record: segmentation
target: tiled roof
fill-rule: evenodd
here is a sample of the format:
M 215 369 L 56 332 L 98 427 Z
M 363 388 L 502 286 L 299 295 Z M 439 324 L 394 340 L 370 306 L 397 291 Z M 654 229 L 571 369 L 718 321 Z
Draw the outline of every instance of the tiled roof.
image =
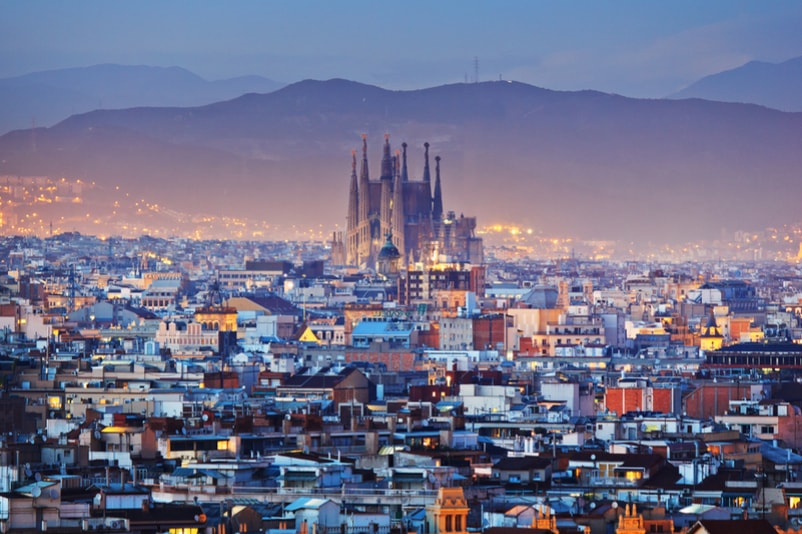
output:
M 241 297 L 247 299 L 275 315 L 299 315 L 299 311 L 297 307 L 290 302 L 282 298 L 275 295 L 270 295 L 268 296 L 251 296 Z

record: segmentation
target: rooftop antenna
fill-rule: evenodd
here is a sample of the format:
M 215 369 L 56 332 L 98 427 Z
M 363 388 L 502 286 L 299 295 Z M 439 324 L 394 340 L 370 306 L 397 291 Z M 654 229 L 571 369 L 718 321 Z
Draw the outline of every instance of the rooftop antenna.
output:
M 474 65 L 474 81 L 475 83 L 479 83 L 479 60 L 478 56 L 475 56 L 473 61 Z

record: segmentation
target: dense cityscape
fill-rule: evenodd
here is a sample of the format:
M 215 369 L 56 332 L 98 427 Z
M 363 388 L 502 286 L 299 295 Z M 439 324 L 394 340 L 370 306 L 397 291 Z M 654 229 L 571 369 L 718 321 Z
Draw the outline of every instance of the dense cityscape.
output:
M 556 2 L 449 0 L 430 2 L 104 1 L 0 1 L 0 534 L 104 532 L 116 534 L 802 534 L 802 32 L 802 2 L 709 0 Z
M 354 154 L 344 233 L 335 230 L 328 240 L 266 240 L 99 236 L 32 225 L 30 219 L 4 217 L 4 224 L 33 231 L 0 241 L 3 390 L 0 519 L 4 532 L 50 531 L 169 532 L 505 533 L 510 528 L 539 532 L 630 533 L 692 531 L 703 520 L 737 520 L 789 531 L 800 525 L 802 391 L 797 380 L 802 350 L 802 272 L 792 252 L 799 239 L 796 231 L 740 235 L 739 243 L 753 245 L 749 260 L 658 261 L 643 257 L 617 261 L 576 251 L 578 242 L 553 240 L 551 249 L 536 249 L 515 241 L 486 246 L 475 219 L 444 210 L 439 156 L 432 172 L 427 145 L 422 180 L 409 179 L 405 151 L 394 155 L 385 136 L 380 177 L 369 175 L 366 139 L 360 162 Z M 8 203 L 82 203 L 80 184 L 40 184 L 38 194 L 19 181 L 4 188 Z M 784 243 L 784 257 L 762 262 L 754 250 L 767 250 L 771 241 Z M 160 208 L 135 201 L 137 213 Z M 513 237 L 526 231 L 498 227 Z

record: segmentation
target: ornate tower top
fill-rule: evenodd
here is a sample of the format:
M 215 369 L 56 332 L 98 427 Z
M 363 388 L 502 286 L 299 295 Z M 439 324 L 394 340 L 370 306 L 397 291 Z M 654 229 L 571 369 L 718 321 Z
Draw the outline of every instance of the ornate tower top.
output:
M 425 151 L 424 155 L 425 157 L 424 166 L 423 181 L 427 182 L 431 181 L 430 173 L 429 160 L 429 143 L 425 141 L 424 145 Z
M 385 142 L 383 150 L 383 154 L 381 170 L 381 178 L 383 179 L 392 178 L 393 174 L 393 169 L 391 151 L 389 138 L 389 134 L 385 134 L 384 138 Z
M 435 157 L 436 167 L 435 169 L 436 173 L 435 186 L 433 202 L 432 215 L 433 220 L 442 220 L 443 212 L 442 192 L 441 188 L 440 169 L 440 163 L 441 159 L 439 155 Z
M 368 161 L 367 154 L 367 134 L 362 134 L 362 164 L 360 178 L 361 181 L 368 181 L 369 179 Z
M 402 181 L 408 181 L 407 155 L 407 143 L 403 141 L 402 146 L 402 166 L 401 173 Z M 802 250 L 802 245 L 800 245 L 800 250 Z

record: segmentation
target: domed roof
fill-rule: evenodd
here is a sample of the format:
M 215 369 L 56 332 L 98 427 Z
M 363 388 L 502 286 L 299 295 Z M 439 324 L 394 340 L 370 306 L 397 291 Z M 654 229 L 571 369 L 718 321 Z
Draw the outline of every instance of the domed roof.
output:
M 377 257 L 381 260 L 394 260 L 400 258 L 401 255 L 398 249 L 392 242 L 392 233 L 387 233 L 386 240 L 379 253 Z

